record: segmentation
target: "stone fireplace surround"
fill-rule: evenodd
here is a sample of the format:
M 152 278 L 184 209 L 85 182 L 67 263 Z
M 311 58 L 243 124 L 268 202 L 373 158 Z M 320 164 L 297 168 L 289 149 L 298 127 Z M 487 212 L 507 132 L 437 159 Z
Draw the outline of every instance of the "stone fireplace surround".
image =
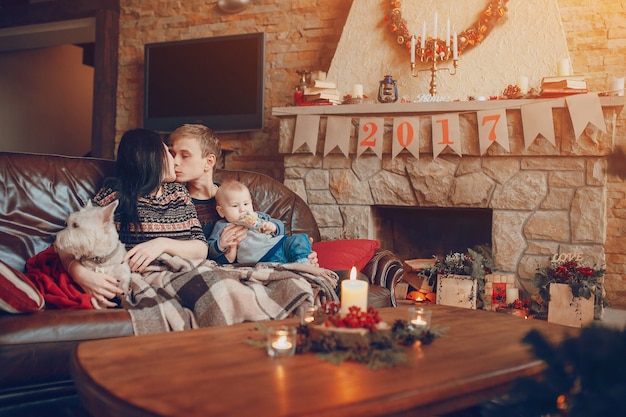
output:
M 529 289 L 529 281 L 538 266 L 546 264 L 554 253 L 581 252 L 590 264 L 605 265 L 604 246 L 606 230 L 606 156 L 613 149 L 616 118 L 624 103 L 623 97 L 602 97 L 601 101 L 607 132 L 603 132 L 590 124 L 576 141 L 564 98 L 552 100 L 556 148 L 540 135 L 528 149 L 524 149 L 520 106 L 531 101 L 519 100 L 476 102 L 347 105 L 335 106 L 274 108 L 272 113 L 280 119 L 279 152 L 285 155 L 285 185 L 300 195 L 311 208 L 320 228 L 322 239 L 367 238 L 377 239 L 371 206 L 455 207 L 472 208 L 489 208 L 493 210 L 492 239 L 494 258 L 500 272 L 515 274 L 522 288 Z M 462 158 L 447 149 L 435 159 L 432 153 L 430 117 L 422 117 L 420 123 L 420 158 L 416 159 L 405 150 L 392 160 L 390 137 L 394 116 L 427 116 L 445 112 L 459 112 L 463 150 Z M 490 109 L 497 106 L 506 107 L 510 152 L 494 143 L 482 157 L 479 150 L 475 111 Z M 357 158 L 355 154 L 358 120 L 364 116 L 386 117 L 382 160 L 368 150 Z M 326 115 L 340 115 L 353 118 L 349 158 L 336 149 L 323 158 Z M 321 114 L 317 149 L 309 150 L 306 145 L 292 153 L 296 118 L 297 114 Z

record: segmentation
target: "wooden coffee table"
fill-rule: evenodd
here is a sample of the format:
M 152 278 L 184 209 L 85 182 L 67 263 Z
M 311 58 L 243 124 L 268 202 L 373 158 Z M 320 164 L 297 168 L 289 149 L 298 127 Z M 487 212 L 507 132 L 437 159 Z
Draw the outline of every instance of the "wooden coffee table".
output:
M 91 416 L 181 416 L 190 417 L 255 415 L 260 416 L 347 416 L 432 415 L 466 408 L 506 391 L 515 377 L 538 374 L 545 364 L 533 358 L 528 346 L 519 341 L 532 328 L 537 328 L 554 341 L 579 330 L 536 320 L 529 320 L 504 314 L 428 304 L 433 311 L 432 324 L 449 328 L 447 335 L 426 346 L 409 348 L 406 365 L 373 370 L 362 364 L 346 362 L 339 366 L 322 361 L 312 353 L 273 360 L 265 351 L 243 342 L 249 336 L 260 337 L 253 323 L 143 336 L 85 342 L 79 345 L 73 358 L 73 377 L 81 399 Z M 406 318 L 406 306 L 379 310 L 382 317 L 387 322 Z M 282 323 L 297 323 L 293 318 Z

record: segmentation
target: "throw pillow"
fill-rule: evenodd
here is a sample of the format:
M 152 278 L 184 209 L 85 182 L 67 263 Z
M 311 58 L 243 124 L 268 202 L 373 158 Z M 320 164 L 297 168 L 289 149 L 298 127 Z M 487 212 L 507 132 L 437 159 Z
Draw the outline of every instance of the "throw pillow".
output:
M 345 240 L 333 240 L 317 242 L 312 245 L 315 252 L 317 252 L 320 267 L 332 270 L 348 270 L 355 266 L 360 272 L 373 256 L 376 250 L 379 246 L 379 242 L 375 240 L 361 239 L 347 239 Z
M 0 261 L 0 309 L 10 313 L 23 313 L 34 312 L 43 309 L 45 303 L 42 295 L 31 282 L 27 276 L 14 268 Z

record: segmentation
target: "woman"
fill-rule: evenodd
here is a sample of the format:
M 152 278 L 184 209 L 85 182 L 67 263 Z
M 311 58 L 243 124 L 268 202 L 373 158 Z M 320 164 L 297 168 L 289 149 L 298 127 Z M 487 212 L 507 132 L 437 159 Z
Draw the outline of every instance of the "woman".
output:
M 115 214 L 115 219 L 121 241 L 127 246 L 128 252 L 125 257 L 132 271 L 142 273 L 147 266 L 164 253 L 190 259 L 205 259 L 208 252 L 207 243 L 190 196 L 184 185 L 174 182 L 176 178 L 173 159 L 159 133 L 144 129 L 135 129 L 126 132 L 120 141 L 116 163 L 116 176 L 106 180 L 102 188 L 92 200 L 95 205 L 104 206 L 117 199 L 119 204 Z M 87 293 L 92 295 L 92 304 L 97 308 L 117 306 L 109 300 L 122 293 L 115 277 L 91 271 L 72 259 L 68 254 L 60 253 L 63 264 L 70 275 Z

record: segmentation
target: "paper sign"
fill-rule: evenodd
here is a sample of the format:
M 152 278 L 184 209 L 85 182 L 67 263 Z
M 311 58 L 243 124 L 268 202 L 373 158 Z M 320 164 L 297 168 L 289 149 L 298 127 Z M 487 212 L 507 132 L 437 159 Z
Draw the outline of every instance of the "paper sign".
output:
M 295 153 L 299 148 L 305 144 L 308 146 L 308 150 L 315 155 L 317 145 L 320 115 L 297 115 L 294 135 L 294 139 L 292 153 Z
M 419 146 L 420 138 L 419 134 L 420 128 L 420 121 L 419 117 L 412 117 L 410 118 L 395 118 L 392 133 L 392 159 L 396 157 L 403 149 L 407 149 L 416 159 L 419 159 Z
M 366 150 L 369 148 L 382 160 L 382 150 L 384 127 L 384 118 L 361 118 L 360 120 L 357 147 L 357 157 L 361 155 Z
M 480 152 L 483 156 L 492 144 L 496 142 L 498 143 L 508 152 L 510 151 L 507 124 L 506 113 L 506 109 L 493 109 L 495 110 L 481 111 L 477 111 L 477 120 Z
M 432 125 L 432 135 L 433 157 L 436 158 L 447 146 L 460 156 L 462 156 L 462 146 L 460 132 L 459 117 L 458 113 L 449 113 L 447 114 L 435 115 L 431 117 Z
M 522 123 L 525 149 L 528 149 L 538 136 L 540 134 L 550 142 L 555 148 L 556 146 L 553 121 L 552 106 L 551 102 L 546 100 L 535 103 L 521 106 Z
M 342 117 L 335 117 L 329 116 L 327 119 L 327 124 L 324 148 L 324 157 L 328 155 L 335 147 L 339 148 L 346 158 L 349 156 L 350 130 L 352 125 L 351 122 L 352 118 Z

